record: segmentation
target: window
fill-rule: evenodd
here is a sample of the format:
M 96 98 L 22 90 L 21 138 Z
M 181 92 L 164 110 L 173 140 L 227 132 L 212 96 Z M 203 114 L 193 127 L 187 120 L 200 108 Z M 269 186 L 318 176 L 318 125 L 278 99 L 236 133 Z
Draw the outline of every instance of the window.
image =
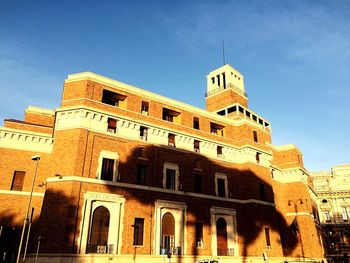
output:
M 193 123 L 193 128 L 195 129 L 199 129 L 199 118 L 195 117 L 194 116 Z
M 139 150 L 139 158 L 143 158 L 143 159 L 147 158 L 147 152 L 146 148 L 142 147 L 140 147 Z
M 117 121 L 117 120 L 112 118 L 108 118 L 108 126 L 107 131 L 112 133 L 116 133 Z
M 171 122 L 175 122 L 175 118 L 176 120 L 177 118 L 180 114 L 180 112 L 179 112 L 165 108 L 163 108 L 163 112 L 162 116 L 163 120 L 165 120 Z
M 213 134 L 218 135 L 223 137 L 223 132 L 224 126 L 214 123 L 210 123 L 210 132 Z
M 270 236 L 270 230 L 269 228 L 265 228 L 265 233 L 266 245 L 269 249 L 271 245 Z
M 23 171 L 15 171 L 13 177 L 12 183 L 11 185 L 11 189 L 9 190 L 18 191 L 22 191 L 24 181 L 25 177 L 25 172 Z
M 254 142 L 258 142 L 258 138 L 257 131 L 253 131 L 253 136 Z
M 211 80 L 212 80 L 212 84 L 216 83 L 215 82 L 215 77 L 212 77 Z
M 142 101 L 141 110 L 141 114 L 146 115 L 148 115 L 149 109 L 149 103 L 145 101 Z
M 103 90 L 102 100 L 102 104 L 103 103 L 114 106 L 119 107 L 122 105 L 125 100 L 126 96 L 121 94 L 116 93 L 108 90 Z
M 146 183 L 147 166 L 142 164 L 139 164 L 137 167 L 137 184 L 141 185 L 145 185 Z
M 263 183 L 259 183 L 260 198 L 260 199 L 264 201 L 265 199 L 266 201 L 265 189 L 265 185 Z
M 175 135 L 170 133 L 168 135 L 168 145 L 171 146 L 175 147 Z
M 256 162 L 259 163 L 260 163 L 260 157 L 261 153 L 257 152 L 256 155 Z
M 223 157 L 223 147 L 221 146 L 217 146 L 217 157 Z
M 216 173 L 215 176 L 215 185 L 216 195 L 220 197 L 227 197 L 228 191 L 227 178 L 226 174 L 220 173 Z
M 141 246 L 143 245 L 143 241 L 144 225 L 144 218 L 135 218 L 134 221 L 134 226 L 133 224 L 134 230 L 134 234 L 133 245 L 136 246 Z
M 166 187 L 164 188 L 168 189 L 175 190 L 176 176 L 176 171 L 171 169 L 166 169 Z
M 194 140 L 194 151 L 196 152 L 200 152 L 200 141 L 196 140 Z
M 244 113 L 244 109 L 240 106 L 238 106 L 238 108 L 239 112 Z
M 344 221 L 347 221 L 349 218 L 347 211 L 347 208 L 346 207 L 342 207 L 342 217 Z
M 221 197 L 225 197 L 225 180 L 223 179 L 218 178 L 217 180 L 218 190 L 218 196 Z
M 145 126 L 140 126 L 140 139 L 143 140 L 147 141 L 148 128 L 144 127 Z
M 325 221 L 328 222 L 332 221 L 331 220 L 331 217 L 329 211 L 325 211 L 327 212 L 324 212 Z
M 196 231 L 195 233 L 197 248 L 203 248 L 203 223 L 199 223 L 197 222 L 195 226 L 195 231 Z
M 195 190 L 194 188 L 195 193 L 202 193 L 201 175 L 199 174 L 194 174 L 194 182 Z
M 114 161 L 116 160 L 105 158 L 104 157 L 102 163 L 101 178 L 99 179 L 104 180 L 113 181 L 114 169 Z

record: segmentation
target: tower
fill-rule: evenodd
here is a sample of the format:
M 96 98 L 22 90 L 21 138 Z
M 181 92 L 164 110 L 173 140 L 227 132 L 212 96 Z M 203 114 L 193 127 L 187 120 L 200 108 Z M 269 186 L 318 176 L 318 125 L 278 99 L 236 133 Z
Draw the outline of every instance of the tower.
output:
M 239 104 L 247 108 L 248 106 L 248 100 L 247 95 L 244 88 L 244 78 L 242 74 L 231 66 L 227 64 L 211 72 L 207 76 L 207 81 L 206 104 L 206 110 L 212 112 L 219 112 L 235 104 Z

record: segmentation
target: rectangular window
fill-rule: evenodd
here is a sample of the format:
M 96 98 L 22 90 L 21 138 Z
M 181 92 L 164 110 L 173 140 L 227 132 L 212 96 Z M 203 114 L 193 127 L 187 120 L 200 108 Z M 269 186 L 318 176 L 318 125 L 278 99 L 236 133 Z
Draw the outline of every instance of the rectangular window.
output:
M 142 101 L 141 110 L 141 114 L 146 115 L 148 115 L 149 109 L 149 103 L 145 101 Z
M 125 100 L 126 96 L 121 94 L 116 93 L 108 90 L 103 90 L 102 100 L 102 104 L 103 103 L 114 106 L 118 107 L 122 106 L 119 104 Z
M 256 155 L 256 162 L 259 163 L 260 163 L 260 154 L 262 154 L 257 152 Z
M 114 161 L 116 160 L 105 158 L 103 158 L 102 165 L 101 178 L 99 179 L 104 180 L 113 181 L 114 167 Z
M 195 229 L 196 233 L 195 231 L 197 246 L 198 247 L 202 247 L 201 244 L 198 244 L 199 242 L 203 242 L 203 223 L 199 223 L 197 222 L 195 226 L 196 227 Z
M 217 178 L 217 184 L 218 196 L 221 197 L 226 197 L 225 188 L 225 179 L 219 178 Z
M 270 237 L 270 229 L 269 228 L 265 228 L 265 234 L 266 242 L 266 246 L 269 247 L 271 246 Z
M 223 155 L 223 147 L 221 146 L 217 146 L 217 155 L 218 157 L 222 157 Z
M 25 177 L 25 172 L 23 171 L 14 171 L 13 180 L 12 179 L 11 189 L 9 190 L 18 191 L 22 191 L 24 181 Z
M 140 139 L 143 140 L 147 141 L 148 128 L 144 127 L 145 126 L 140 126 Z
M 347 221 L 348 220 L 348 216 L 346 207 L 342 207 L 342 217 L 344 221 Z
M 163 110 L 162 119 L 170 122 L 174 122 L 174 121 L 180 114 L 180 112 L 179 112 L 165 108 L 163 108 Z
M 139 157 L 143 158 L 147 158 L 147 152 L 146 148 L 142 147 L 140 147 L 139 150 Z
M 134 236 L 133 245 L 136 246 L 142 246 L 143 244 L 144 225 L 144 218 L 135 218 L 134 221 L 134 226 L 133 224 L 134 230 Z
M 223 135 L 224 126 L 214 123 L 210 123 L 210 132 L 213 134 L 218 135 L 223 137 L 224 133 Z
M 254 142 L 258 142 L 258 138 L 257 131 L 253 131 L 253 136 Z
M 193 128 L 195 129 L 199 129 L 199 118 L 195 117 L 194 116 L 193 123 Z
M 331 221 L 331 217 L 329 212 L 327 211 L 324 213 L 325 219 L 327 222 Z
M 195 193 L 202 193 L 202 189 L 201 176 L 200 174 L 194 174 L 194 179 Z
M 170 133 L 168 135 L 168 145 L 171 146 L 175 147 L 175 135 Z
M 146 184 L 146 180 L 147 166 L 142 164 L 139 164 L 137 167 L 137 184 L 141 185 L 145 185 Z
M 194 151 L 196 152 L 200 152 L 200 141 L 196 140 L 194 140 Z
M 116 133 L 117 121 L 117 120 L 112 118 L 108 118 L 108 126 L 107 131 L 112 133 Z
M 171 169 L 166 169 L 166 189 L 176 190 L 175 189 L 175 181 L 176 171 Z
M 260 199 L 264 201 L 265 199 L 266 201 L 265 189 L 265 185 L 263 183 L 259 183 L 260 198 Z

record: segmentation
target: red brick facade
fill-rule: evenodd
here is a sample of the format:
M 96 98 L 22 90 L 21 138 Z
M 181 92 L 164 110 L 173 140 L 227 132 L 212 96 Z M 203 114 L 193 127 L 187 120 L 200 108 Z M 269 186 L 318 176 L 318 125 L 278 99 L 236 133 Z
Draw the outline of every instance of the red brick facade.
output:
M 23 123 L 8 119 L 0 132 L 0 169 L 0 225 L 14 227 L 20 230 L 24 218 L 36 162 L 30 160 L 35 153 L 40 155 L 32 205 L 35 209 L 33 228 L 30 239 L 29 251 L 34 253 L 37 243 L 34 238 L 39 235 L 44 237 L 40 249 L 40 253 L 71 254 L 93 254 L 99 251 L 91 251 L 94 233 L 95 211 L 100 207 L 107 208 L 110 218 L 107 228 L 108 242 L 100 247 L 111 254 L 122 255 L 147 255 L 155 260 L 161 259 L 161 248 L 186 262 L 194 262 L 202 257 L 227 259 L 262 258 L 264 253 L 271 259 L 300 257 L 320 259 L 323 253 L 312 213 L 313 199 L 308 186 L 308 174 L 303 165 L 301 152 L 293 146 L 285 148 L 271 145 L 271 135 L 266 121 L 249 119 L 238 111 L 234 115 L 220 116 L 209 112 L 218 107 L 221 94 L 216 94 L 214 99 L 207 98 L 207 112 L 97 75 L 86 74 L 69 76 L 65 83 L 60 108 L 51 113 L 33 109 L 27 112 Z M 237 103 L 246 108 L 248 104 L 241 95 L 230 90 L 230 96 L 221 99 L 224 107 Z M 25 171 L 22 191 L 11 191 L 14 171 Z M 167 212 L 175 219 L 174 234 L 165 235 L 163 220 Z M 135 245 L 135 217 L 143 220 L 142 245 Z M 119 107 L 104 102 L 104 90 L 113 91 L 118 99 Z M 104 180 L 107 159 L 111 160 L 113 178 Z M 169 133 L 175 135 L 175 145 L 168 146 Z M 172 122 L 164 120 L 165 109 L 171 113 Z M 141 112 L 142 101 L 148 104 L 147 114 Z M 116 119 L 116 128 L 112 125 L 108 131 L 109 119 Z M 140 167 L 144 167 L 143 182 L 138 175 Z M 194 128 L 193 117 L 199 119 L 199 128 Z M 146 128 L 147 136 L 140 134 L 141 126 Z M 193 150 L 194 139 L 198 141 L 199 149 Z M 27 145 L 32 148 L 21 149 L 22 140 Z M 47 135 L 51 136 L 52 142 L 47 139 Z M 224 222 L 224 228 L 219 222 Z

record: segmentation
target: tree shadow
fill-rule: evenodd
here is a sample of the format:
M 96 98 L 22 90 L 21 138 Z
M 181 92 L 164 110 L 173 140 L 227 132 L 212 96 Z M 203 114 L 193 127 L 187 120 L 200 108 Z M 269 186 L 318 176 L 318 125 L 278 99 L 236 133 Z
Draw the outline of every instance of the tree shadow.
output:
M 148 145 L 137 142 L 129 143 L 127 148 L 127 142 L 108 144 L 100 144 L 98 140 L 105 141 L 110 140 L 110 136 L 103 136 L 88 132 L 86 139 L 86 156 L 75 164 L 82 168 L 82 173 L 74 175 L 94 180 L 87 181 L 69 180 L 68 175 L 57 172 L 60 176 L 56 181 L 47 182 L 39 221 L 34 221 L 28 249 L 28 253 L 35 253 L 37 243 L 34 238 L 39 235 L 44 237 L 40 247 L 40 253 L 53 253 L 75 254 L 79 252 L 80 238 L 82 230 L 80 222 L 84 217 L 84 192 L 97 192 L 122 195 L 125 199 L 121 250 L 122 254 L 129 254 L 134 262 L 142 262 L 142 255 L 159 255 L 159 249 L 154 242 L 155 238 L 155 201 L 160 200 L 174 201 L 186 204 L 186 219 L 185 223 L 187 247 L 181 247 L 182 255 L 173 255 L 170 262 L 183 262 L 186 255 L 194 255 L 194 263 L 201 259 L 213 257 L 211 247 L 214 245 L 210 236 L 213 228 L 210 207 L 217 207 L 230 208 L 236 212 L 236 239 L 238 250 L 234 252 L 236 256 L 242 256 L 244 261 L 250 256 L 262 256 L 264 249 L 268 245 L 263 237 L 266 227 L 270 232 L 272 245 L 281 244 L 281 253 L 275 253 L 285 257 L 291 256 L 298 243 L 297 235 L 293 231 L 292 227 L 286 221 L 282 213 L 276 210 L 273 187 L 267 167 L 262 174 L 256 173 L 259 169 L 257 165 L 251 164 L 249 169 L 241 169 L 239 165 L 232 164 L 219 159 L 214 161 L 201 154 L 172 147 Z M 120 153 L 117 182 L 103 182 L 95 178 L 98 167 L 98 157 L 102 149 Z M 178 191 L 164 190 L 164 163 L 179 164 L 179 178 Z M 227 183 L 229 191 L 226 198 L 218 198 L 216 193 L 214 175 L 218 172 L 227 175 Z M 144 227 L 143 246 L 137 247 L 133 246 L 134 224 L 135 217 L 144 218 Z M 203 232 L 204 244 L 203 248 L 198 248 L 196 237 L 196 228 L 197 222 L 203 224 Z M 14 223 L 12 214 L 0 214 L 1 222 L 20 230 L 20 225 Z M 137 185 L 138 164 L 146 166 L 146 177 L 144 185 Z M 201 174 L 201 193 L 197 194 L 195 179 L 195 174 Z M 68 153 L 64 158 L 70 159 L 72 153 Z M 50 173 L 47 177 L 54 176 Z

